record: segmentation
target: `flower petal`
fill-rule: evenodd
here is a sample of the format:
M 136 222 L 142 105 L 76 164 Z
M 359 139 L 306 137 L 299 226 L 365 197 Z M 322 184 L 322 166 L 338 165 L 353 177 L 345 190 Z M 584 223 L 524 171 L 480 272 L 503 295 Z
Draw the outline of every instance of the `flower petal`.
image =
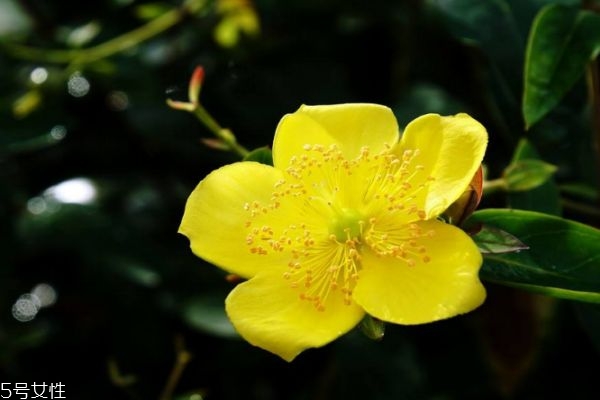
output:
M 430 322 L 447 318 L 471 311 L 480 305 L 485 300 L 485 290 L 478 278 L 478 272 L 482 263 L 482 257 L 473 241 L 460 229 L 436 220 L 418 222 L 423 232 L 434 231 L 433 235 L 417 238 L 417 246 L 424 245 L 430 260 L 426 262 L 419 260 L 413 267 L 393 257 L 377 257 L 374 253 L 365 251 L 362 257 L 363 268 L 353 293 L 353 298 L 368 314 L 385 321 L 401 324 L 417 324 Z
M 325 304 L 325 310 L 318 311 L 312 302 L 300 299 L 298 290 L 292 288 L 281 274 L 266 273 L 259 275 L 237 286 L 226 299 L 226 309 L 231 322 L 244 339 L 254 345 L 276 354 L 287 361 L 293 360 L 299 353 L 308 348 L 321 347 L 347 332 L 357 325 L 364 315 L 364 311 L 353 303 L 347 306 L 343 301 L 342 296 L 336 296 L 339 292 L 330 294 Z
M 281 171 L 272 167 L 253 162 L 239 162 L 219 168 L 203 179 L 188 198 L 179 231 L 190 240 L 192 251 L 198 256 L 232 273 L 245 277 L 251 277 L 268 265 L 286 265 L 289 255 L 273 252 L 263 255 L 252 254 L 246 242 L 248 232 L 244 225 L 249 219 L 249 213 L 244 208 L 244 204 L 256 201 L 262 204 L 269 204 L 274 185 L 282 176 Z M 272 217 L 271 225 L 284 221 Z
M 295 113 L 284 116 L 277 127 L 273 147 L 274 166 L 285 170 L 292 156 L 302 154 L 305 144 L 320 144 L 324 146 L 336 143 L 347 159 L 352 159 L 358 156 L 363 146 L 368 146 L 372 154 L 376 154 L 397 143 L 399 136 L 399 129 L 393 112 L 387 107 L 375 104 L 357 103 L 315 106 L 302 105 Z
M 486 149 L 488 138 L 485 128 L 478 122 L 467 114 L 458 114 L 454 116 L 442 116 L 435 114 L 427 114 L 414 120 L 408 124 L 403 134 L 398 148 L 401 152 L 406 149 L 419 149 L 418 163 L 426 168 L 421 175 L 434 177 L 433 181 L 428 183 L 428 188 L 426 198 L 422 199 L 427 218 L 438 216 L 457 199 L 466 189 L 481 163 Z

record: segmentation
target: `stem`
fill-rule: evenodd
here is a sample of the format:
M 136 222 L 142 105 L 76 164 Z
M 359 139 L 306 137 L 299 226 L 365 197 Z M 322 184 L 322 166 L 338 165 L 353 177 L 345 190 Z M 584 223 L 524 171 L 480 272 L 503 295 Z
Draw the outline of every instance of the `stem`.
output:
M 171 10 L 140 27 L 95 46 L 83 49 L 55 49 L 55 50 L 32 47 L 18 44 L 6 44 L 7 50 L 16 57 L 26 60 L 50 63 L 63 64 L 75 63 L 78 64 L 86 64 L 106 58 L 135 46 L 163 32 L 179 23 L 183 18 L 200 10 L 205 4 L 206 0 L 188 0 L 179 8 Z
M 243 158 L 247 156 L 249 152 L 246 148 L 240 145 L 233 134 L 230 130 L 222 127 L 206 110 L 201 104 L 198 104 L 193 112 L 202 123 L 218 138 L 224 142 L 231 151 Z
M 176 353 L 176 357 L 175 364 L 168 378 L 167 382 L 163 391 L 158 400 L 171 400 L 176 387 L 186 366 L 190 362 L 192 357 L 190 353 L 185 349 L 183 339 L 179 336 L 177 336 L 175 341 Z
M 485 195 L 488 195 L 497 192 L 506 190 L 506 183 L 504 179 L 502 178 L 498 178 L 491 180 L 487 180 L 483 182 L 483 191 Z

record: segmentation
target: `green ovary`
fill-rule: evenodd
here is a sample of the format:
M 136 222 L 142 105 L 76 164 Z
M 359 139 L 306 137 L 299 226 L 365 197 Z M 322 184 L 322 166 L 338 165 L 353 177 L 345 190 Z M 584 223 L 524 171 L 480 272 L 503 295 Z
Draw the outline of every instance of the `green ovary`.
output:
M 329 227 L 330 234 L 334 235 L 337 241 L 344 242 L 358 238 L 361 236 L 364 228 L 364 218 L 360 213 L 352 209 L 342 209 L 337 212 Z

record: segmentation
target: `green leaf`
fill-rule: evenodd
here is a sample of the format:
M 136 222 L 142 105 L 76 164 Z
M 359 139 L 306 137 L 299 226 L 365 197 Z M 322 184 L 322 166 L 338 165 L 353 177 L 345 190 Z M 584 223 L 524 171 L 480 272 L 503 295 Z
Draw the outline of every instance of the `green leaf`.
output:
M 225 312 L 223 302 L 218 295 L 210 296 L 206 295 L 201 297 L 194 298 L 186 302 L 181 309 L 183 318 L 189 325 L 197 329 L 220 337 L 231 338 L 238 338 L 239 336 L 230 322 Z
M 474 241 L 477 245 L 482 254 L 497 254 L 515 252 L 528 249 L 528 246 L 523 243 L 519 239 L 505 231 L 490 226 L 482 225 L 478 228 L 478 232 L 471 236 Z
M 254 161 L 263 164 L 272 166 L 273 162 L 272 153 L 270 149 L 266 147 L 262 147 L 253 150 L 246 156 L 244 157 L 244 161 Z
M 582 75 L 588 62 L 594 58 L 600 51 L 600 15 L 587 11 L 556 4 L 552 4 L 542 9 L 536 17 L 532 25 L 526 51 L 524 93 L 522 109 L 527 129 L 536 123 L 558 104 L 561 99 Z
M 519 238 L 529 249 L 518 253 L 496 254 L 485 254 L 483 266 L 479 274 L 483 280 L 514 287 L 555 297 L 589 302 L 600 303 L 600 230 L 580 223 L 540 213 L 520 210 L 496 209 L 489 209 L 476 212 L 467 222 L 471 224 L 485 224 L 507 232 Z
M 554 173 L 558 167 L 540 160 L 532 159 L 526 159 L 512 163 L 504 170 L 504 179 L 506 183 L 508 191 L 527 191 L 538 187 L 547 181 Z
M 512 191 L 508 193 L 508 202 L 511 208 L 536 211 L 554 215 L 561 215 L 561 207 L 558 187 L 551 176 L 546 182 L 530 190 L 519 192 Z M 523 160 L 530 160 L 539 159 L 539 155 L 537 151 L 527 139 L 521 139 L 516 148 L 511 164 L 515 164 Z

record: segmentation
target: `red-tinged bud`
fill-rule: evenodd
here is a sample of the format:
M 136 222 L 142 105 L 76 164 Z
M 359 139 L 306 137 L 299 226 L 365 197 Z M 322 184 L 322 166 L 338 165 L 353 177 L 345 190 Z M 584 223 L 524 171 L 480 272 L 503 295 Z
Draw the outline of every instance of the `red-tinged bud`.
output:
M 225 278 L 226 281 L 230 283 L 238 283 L 242 281 L 242 279 L 240 276 L 233 274 L 228 274 Z
M 188 91 L 188 95 L 190 103 L 197 105 L 199 102 L 199 96 L 205 74 L 204 69 L 201 65 L 195 68 L 195 69 L 190 80 Z
M 474 206 L 477 207 L 482 197 L 483 191 L 483 167 L 481 164 L 480 167 L 473 178 L 470 184 L 470 188 L 475 192 L 476 196 L 476 202 Z
M 176 101 L 169 99 L 166 100 L 168 106 L 172 108 L 177 110 L 181 110 L 185 111 L 192 112 L 196 109 L 196 105 L 188 102 L 184 102 Z
M 466 190 L 444 213 L 444 214 L 452 224 L 459 226 L 475 211 L 482 197 L 483 189 L 483 169 L 481 165 Z

